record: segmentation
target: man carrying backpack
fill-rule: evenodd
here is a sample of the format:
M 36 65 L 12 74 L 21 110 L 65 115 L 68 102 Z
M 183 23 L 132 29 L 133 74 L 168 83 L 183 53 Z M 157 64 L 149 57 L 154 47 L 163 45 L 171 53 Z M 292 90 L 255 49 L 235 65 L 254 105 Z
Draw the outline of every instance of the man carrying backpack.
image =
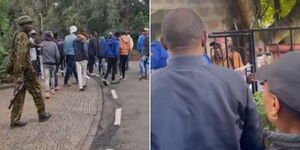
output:
M 8 69 L 9 74 L 13 75 L 14 80 L 18 85 L 22 85 L 17 91 L 13 101 L 12 102 L 11 123 L 10 127 L 20 127 L 26 125 L 26 123 L 20 121 L 21 116 L 24 104 L 25 95 L 27 90 L 32 96 L 36 106 L 40 122 L 47 121 L 51 116 L 50 112 L 46 114 L 44 101 L 42 95 L 42 91 L 36 75 L 36 73 L 30 61 L 30 56 L 29 49 L 32 47 L 37 46 L 29 43 L 29 33 L 32 29 L 32 25 L 33 21 L 30 17 L 25 15 L 26 16 L 21 16 L 18 20 L 18 25 L 20 25 L 22 31 L 15 33 L 13 40 L 13 47 L 11 57 L 12 62 Z
M 128 37 L 126 33 L 123 31 L 122 30 L 121 35 L 119 39 L 120 47 L 120 70 L 121 68 L 120 73 L 120 79 L 126 80 L 125 79 L 126 64 L 128 57 L 131 47 L 130 42 L 130 37 Z

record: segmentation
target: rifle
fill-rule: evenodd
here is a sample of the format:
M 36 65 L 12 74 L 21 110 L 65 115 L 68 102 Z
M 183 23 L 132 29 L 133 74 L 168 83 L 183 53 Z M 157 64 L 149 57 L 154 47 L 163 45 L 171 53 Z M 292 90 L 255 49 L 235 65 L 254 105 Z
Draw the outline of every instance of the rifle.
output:
M 24 82 L 20 83 L 22 84 L 18 84 L 14 91 L 13 98 L 12 98 L 9 106 L 8 109 L 10 109 L 13 103 L 20 92 L 24 85 Z

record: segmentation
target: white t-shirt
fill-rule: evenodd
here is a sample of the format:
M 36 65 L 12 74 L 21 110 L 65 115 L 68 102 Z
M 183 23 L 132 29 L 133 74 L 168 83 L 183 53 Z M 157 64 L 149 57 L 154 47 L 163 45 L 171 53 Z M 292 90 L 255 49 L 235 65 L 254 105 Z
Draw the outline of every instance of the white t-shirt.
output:
M 30 48 L 30 51 L 31 61 L 37 60 L 37 55 L 36 48 Z M 31 43 L 35 44 L 34 39 L 30 37 L 29 40 Z

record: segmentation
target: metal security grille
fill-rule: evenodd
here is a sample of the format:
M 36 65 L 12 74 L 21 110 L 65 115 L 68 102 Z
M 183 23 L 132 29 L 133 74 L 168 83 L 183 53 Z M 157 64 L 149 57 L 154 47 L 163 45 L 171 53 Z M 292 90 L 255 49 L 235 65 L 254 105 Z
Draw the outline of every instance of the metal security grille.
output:
M 276 27 L 272 28 L 262 29 L 240 30 L 238 31 L 220 32 L 214 32 L 207 37 L 210 38 L 214 40 L 215 45 L 210 48 L 210 58 L 213 58 L 212 54 L 216 47 L 217 48 L 216 42 L 216 38 L 224 38 L 225 43 L 226 61 L 227 64 L 223 64 L 224 67 L 230 68 L 230 62 L 235 63 L 234 60 L 230 60 L 229 57 L 229 51 L 227 38 L 237 39 L 236 40 L 236 48 L 235 48 L 242 58 L 242 62 L 245 64 L 247 62 L 251 64 L 251 67 L 250 72 L 245 71 L 246 75 L 249 73 L 255 73 L 257 69 L 257 65 L 256 54 L 257 56 L 255 49 L 256 46 L 254 34 L 257 33 L 266 33 L 266 31 L 269 36 L 269 40 L 268 38 L 265 43 L 264 52 L 266 52 L 267 48 L 269 48 L 271 52 L 272 49 L 273 57 L 276 58 L 280 57 L 281 51 L 292 51 L 296 49 L 296 50 L 300 50 L 300 45 L 294 43 L 294 37 L 293 32 L 296 30 L 300 30 L 300 27 Z M 273 34 L 275 31 L 279 31 L 281 30 L 288 30 L 289 34 L 290 44 L 282 44 L 274 43 L 273 40 Z M 257 90 L 257 83 L 255 82 L 256 83 L 252 83 L 252 92 L 258 91 Z M 242 42 L 244 43 L 248 42 L 248 49 L 246 52 L 244 49 L 245 47 L 240 46 Z M 208 52 L 206 47 L 205 51 Z M 233 67 L 233 69 L 237 69 L 235 68 Z

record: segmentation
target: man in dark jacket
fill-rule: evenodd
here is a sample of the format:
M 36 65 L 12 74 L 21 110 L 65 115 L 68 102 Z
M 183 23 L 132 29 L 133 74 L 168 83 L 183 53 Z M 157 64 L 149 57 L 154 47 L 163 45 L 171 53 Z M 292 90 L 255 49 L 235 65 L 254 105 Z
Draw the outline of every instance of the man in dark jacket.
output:
M 59 51 L 60 57 L 59 61 L 56 68 L 55 75 L 55 90 L 59 90 L 60 88 L 60 87 L 58 83 L 58 79 L 59 69 L 61 70 L 62 75 L 65 75 L 63 74 L 64 66 L 65 66 L 64 63 L 65 58 L 64 53 L 64 41 L 63 39 L 59 37 L 58 33 L 54 33 L 53 36 L 54 34 L 54 41 L 57 45 Z
M 94 67 L 96 59 L 97 51 L 98 43 L 98 39 L 97 34 L 95 31 L 94 33 L 90 39 L 88 45 L 88 72 L 91 75 L 96 75 L 93 72 Z
M 247 86 L 241 75 L 226 68 L 213 65 L 209 65 L 203 55 L 206 42 L 206 34 L 203 23 L 197 14 L 193 10 L 181 8 L 171 11 L 164 19 L 162 23 L 162 37 L 161 42 L 165 49 L 168 50 L 171 57 L 168 61 L 167 67 L 155 71 L 152 75 L 151 104 L 152 108 L 151 115 L 151 140 L 152 150 L 264 150 L 262 132 L 260 126 L 258 114 L 254 102 Z
M 84 33 L 79 33 L 81 34 L 78 34 L 77 38 L 74 42 L 75 56 L 75 62 L 78 74 L 79 91 L 85 91 L 86 85 L 87 67 L 88 53 L 87 48 L 88 44 L 87 42 L 87 38 Z
M 111 83 L 116 83 L 115 78 L 115 74 L 117 71 L 117 63 L 119 56 L 119 41 L 117 37 L 117 35 L 113 36 L 112 36 L 108 39 L 107 44 L 108 47 L 107 48 L 106 55 L 108 63 L 108 66 L 107 71 L 104 77 L 104 80 L 103 80 L 107 85 L 108 83 L 107 78 L 110 73 L 112 74 Z

